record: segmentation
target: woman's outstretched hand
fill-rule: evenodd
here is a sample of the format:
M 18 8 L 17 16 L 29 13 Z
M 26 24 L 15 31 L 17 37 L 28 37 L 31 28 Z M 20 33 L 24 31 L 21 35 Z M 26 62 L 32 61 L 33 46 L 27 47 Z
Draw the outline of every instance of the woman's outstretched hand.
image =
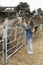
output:
M 32 32 L 34 33 L 35 32 L 35 28 L 32 28 Z

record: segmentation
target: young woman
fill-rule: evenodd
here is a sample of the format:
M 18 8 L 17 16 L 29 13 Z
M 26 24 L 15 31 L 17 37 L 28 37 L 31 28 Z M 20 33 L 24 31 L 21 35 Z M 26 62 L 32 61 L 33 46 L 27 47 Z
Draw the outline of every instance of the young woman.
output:
M 25 29 L 27 38 L 28 48 L 27 53 L 29 54 L 33 54 L 33 50 L 32 43 L 33 31 L 34 33 L 35 29 L 33 29 L 33 22 L 28 20 L 28 22 L 27 24 L 24 18 L 24 21 L 22 23 L 23 28 Z

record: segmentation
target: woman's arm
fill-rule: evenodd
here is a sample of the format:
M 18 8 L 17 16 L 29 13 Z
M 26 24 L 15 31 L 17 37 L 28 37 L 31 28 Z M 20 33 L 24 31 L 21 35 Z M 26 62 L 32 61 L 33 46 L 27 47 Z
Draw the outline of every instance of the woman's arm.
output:
M 22 27 L 26 30 L 27 30 L 31 27 L 27 26 L 27 24 L 25 22 L 22 24 Z

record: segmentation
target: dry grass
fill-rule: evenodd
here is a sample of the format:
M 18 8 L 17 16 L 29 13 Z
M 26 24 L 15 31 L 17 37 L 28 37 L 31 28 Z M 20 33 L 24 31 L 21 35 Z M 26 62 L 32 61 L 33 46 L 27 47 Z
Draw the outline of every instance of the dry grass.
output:
M 28 46 L 27 48 L 27 44 L 16 53 L 9 59 L 7 65 L 43 65 L 43 33 L 38 33 L 37 31 L 37 35 L 36 33 L 35 37 L 33 41 L 33 45 L 34 53 L 33 55 L 29 55 L 27 52 Z M 0 55 L 0 65 L 3 65 L 2 61 L 3 59 L 2 60 L 2 55 Z M 11 38 L 10 38 L 11 40 L 13 39 Z
M 27 48 L 27 44 L 22 48 L 20 49 L 22 50 L 20 50 L 11 57 L 8 61 L 7 65 L 43 65 L 43 33 L 41 33 L 38 35 L 38 39 L 36 36 L 36 39 L 33 40 L 33 44 L 34 54 L 33 55 L 29 55 L 27 52 L 28 46 Z M 1 62 L 0 65 L 2 65 Z M 1 58 L 1 57 L 0 56 L 0 58 Z

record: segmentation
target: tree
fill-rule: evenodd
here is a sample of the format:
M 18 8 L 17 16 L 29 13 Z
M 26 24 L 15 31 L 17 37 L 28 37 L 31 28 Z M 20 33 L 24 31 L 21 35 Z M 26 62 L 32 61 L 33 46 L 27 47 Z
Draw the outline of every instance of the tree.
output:
M 38 8 L 37 10 L 40 15 L 43 16 L 43 12 L 41 8 Z
M 25 2 L 26 3 L 20 2 L 18 6 L 17 5 L 18 8 L 29 9 L 30 6 Z
M 31 16 L 30 6 L 26 3 L 28 2 L 23 3 L 25 2 L 21 2 L 17 5 L 16 10 L 18 13 L 21 9 L 21 13 L 23 10 L 25 15 L 26 14 L 26 12 L 29 17 Z
M 38 13 L 41 13 L 43 11 L 41 10 L 43 9 L 39 8 L 37 9 Z
M 32 14 L 33 16 L 36 12 L 34 9 L 32 12 Z

